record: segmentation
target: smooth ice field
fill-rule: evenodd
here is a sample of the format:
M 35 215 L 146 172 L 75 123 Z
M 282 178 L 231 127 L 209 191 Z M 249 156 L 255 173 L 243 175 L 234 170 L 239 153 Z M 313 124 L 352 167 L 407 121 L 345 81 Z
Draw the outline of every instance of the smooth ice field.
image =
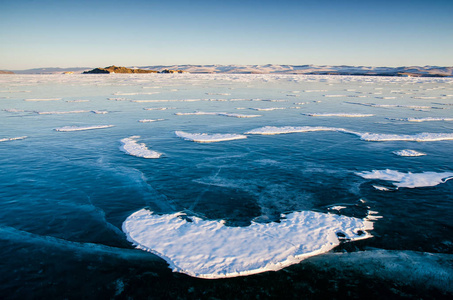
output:
M 66 260 L 75 254 L 82 262 L 89 258 L 98 269 L 130 261 L 163 263 L 165 267 L 152 271 L 158 279 L 168 269 L 197 278 L 220 279 L 282 270 L 309 260 L 321 269 L 334 258 L 354 269 L 356 273 L 387 280 L 397 274 L 413 287 L 441 273 L 443 279 L 430 285 L 442 293 L 453 293 L 453 287 L 444 281 L 452 279 L 453 227 L 453 101 L 453 79 L 351 76 L 196 74 L 111 74 L 107 75 L 5 75 L 0 77 L 0 202 L 2 257 L 6 264 L 2 271 L 3 278 L 13 273 L 18 275 L 3 285 L 2 291 L 20 290 L 23 297 L 41 288 L 39 284 L 20 285 L 22 281 L 33 282 L 35 272 L 40 283 L 71 271 Z M 100 286 L 111 284 L 119 296 L 132 279 L 119 271 L 110 277 L 95 276 Z M 423 262 L 425 271 L 411 272 L 402 256 Z M 379 271 L 377 265 L 393 260 L 392 268 Z M 54 273 L 48 268 L 39 273 L 39 265 L 54 266 Z M 25 255 L 33 262 L 23 265 L 19 262 Z M 73 271 L 83 277 L 83 270 Z

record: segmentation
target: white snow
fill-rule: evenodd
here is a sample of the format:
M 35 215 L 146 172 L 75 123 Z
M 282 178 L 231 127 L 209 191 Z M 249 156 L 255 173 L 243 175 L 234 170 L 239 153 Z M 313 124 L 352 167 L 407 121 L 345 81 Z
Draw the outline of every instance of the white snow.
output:
M 223 220 L 204 220 L 197 217 L 187 216 L 183 213 L 166 214 L 162 215 L 155 214 L 145 209 L 134 213 L 125 220 L 122 227 L 128 239 L 140 249 L 154 253 L 166 260 L 174 271 L 202 278 L 223 278 L 254 274 L 272 270 L 278 270 L 290 265 L 295 264 L 308 257 L 327 252 L 341 243 L 336 234 L 341 232 L 349 240 L 357 240 L 372 237 L 365 231 L 373 229 L 373 223 L 367 219 L 361 219 L 331 214 L 326 214 L 309 211 L 296 212 L 283 216 L 279 223 L 258 223 L 252 222 L 250 226 L 244 227 L 228 227 Z
M 177 136 L 186 140 L 202 143 L 206 143 L 217 142 L 235 140 L 241 139 L 245 139 L 248 137 L 244 135 L 234 134 L 218 134 L 196 133 L 189 133 L 181 131 L 174 131 Z
M 414 150 L 406 149 L 402 150 L 394 151 L 393 153 L 399 156 L 412 157 L 423 156 L 427 154 L 425 153 L 419 152 Z
M 136 140 L 141 137 L 139 136 L 130 136 L 132 137 L 121 139 L 120 141 L 122 145 L 121 144 L 120 150 L 130 155 L 143 158 L 153 158 L 153 159 L 161 157 L 162 153 L 150 150 L 147 147 L 144 143 L 138 143 Z
M 409 188 L 424 187 L 435 186 L 439 184 L 444 183 L 448 180 L 453 178 L 453 172 L 445 172 L 439 173 L 433 172 L 411 173 L 412 172 L 405 173 L 393 170 L 388 169 L 384 170 L 377 170 L 360 172 L 354 173 L 357 175 L 362 177 L 366 179 L 376 179 L 390 181 L 397 187 L 405 187 Z
M 102 129 L 107 128 L 114 127 L 114 125 L 95 125 L 91 126 L 67 126 L 56 128 L 54 129 L 57 131 L 64 132 L 81 131 L 85 130 Z

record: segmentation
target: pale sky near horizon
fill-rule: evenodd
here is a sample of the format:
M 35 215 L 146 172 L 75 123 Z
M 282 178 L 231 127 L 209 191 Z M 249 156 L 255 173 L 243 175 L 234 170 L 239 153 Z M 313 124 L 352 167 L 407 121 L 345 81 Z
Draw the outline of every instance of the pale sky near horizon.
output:
M 379 1 L 355 0 L 302 0 L 296 1 L 240 0 L 219 1 L 213 0 L 169 0 L 165 1 L 145 0 L 118 1 L 114 0 L 87 1 L 51 0 L 0 0 L 0 70 L 16 70 L 46 67 L 104 67 L 110 65 L 137 66 L 185 64 L 279 64 L 302 65 L 408 66 L 419 65 L 453 66 L 453 0 L 383 0 Z

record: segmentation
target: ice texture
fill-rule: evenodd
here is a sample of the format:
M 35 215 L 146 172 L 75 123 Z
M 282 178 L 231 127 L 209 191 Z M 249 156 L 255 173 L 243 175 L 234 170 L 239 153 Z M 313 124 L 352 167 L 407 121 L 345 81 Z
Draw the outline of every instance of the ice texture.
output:
M 248 137 L 244 135 L 234 134 L 218 134 L 196 133 L 189 133 L 181 131 L 174 131 L 177 136 L 186 140 L 202 143 L 206 143 L 217 142 L 235 140 L 241 139 L 245 139 Z
M 41 115 L 45 115 L 62 114 L 71 114 L 82 113 L 86 113 L 90 111 L 84 110 L 76 110 L 74 111 L 45 111 L 41 112 L 37 111 L 36 113 Z
M 415 150 L 405 149 L 403 150 L 394 151 L 393 153 L 399 156 L 409 157 L 413 157 L 422 156 L 426 155 L 426 153 L 419 152 Z
M 161 157 L 162 153 L 161 153 L 151 150 L 150 151 L 144 143 L 138 143 L 136 140 L 141 137 L 139 136 L 130 136 L 132 137 L 121 139 L 120 141 L 122 145 L 121 144 L 120 150 L 130 155 L 143 158 L 148 158 L 152 159 L 159 158 Z
M 356 175 L 360 176 L 366 179 L 376 179 L 388 181 L 392 181 L 393 185 L 399 188 L 404 187 L 410 188 L 425 187 L 435 186 L 444 183 L 448 180 L 453 179 L 453 172 L 443 172 L 439 173 L 433 172 L 411 173 L 412 172 L 405 173 L 394 170 L 387 169 L 385 170 L 375 170 L 371 171 L 357 172 Z
M 114 127 L 114 125 L 95 125 L 91 126 L 67 126 L 56 128 L 55 129 L 56 131 L 65 132 L 80 131 L 98 129 L 102 129 L 107 128 Z
M 129 216 L 124 222 L 122 227 L 128 239 L 140 249 L 154 253 L 166 260 L 174 271 L 202 278 L 223 278 L 254 274 L 272 270 L 278 270 L 299 262 L 308 257 L 327 252 L 341 243 L 336 233 L 341 233 L 342 238 L 350 240 L 357 240 L 372 237 L 365 231 L 373 229 L 373 223 L 367 219 L 361 219 L 333 214 L 326 214 L 310 211 L 294 212 L 287 215 L 282 215 L 280 222 L 264 223 L 258 223 L 252 222 L 250 226 L 244 227 L 234 227 L 226 226 L 223 220 L 204 220 L 198 217 L 188 216 L 181 212 L 170 214 L 159 215 L 143 208 Z

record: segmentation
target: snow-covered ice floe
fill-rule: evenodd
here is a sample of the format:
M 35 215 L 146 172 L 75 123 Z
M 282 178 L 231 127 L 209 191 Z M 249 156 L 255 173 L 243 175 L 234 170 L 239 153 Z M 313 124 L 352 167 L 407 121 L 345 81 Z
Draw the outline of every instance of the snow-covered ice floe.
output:
M 267 135 L 275 135 L 280 134 L 297 133 L 312 132 L 319 131 L 329 131 L 350 132 L 342 128 L 327 127 L 317 126 L 284 126 L 280 127 L 270 126 L 264 126 L 266 127 L 257 128 L 249 131 L 244 134 Z
M 419 152 L 414 150 L 406 149 L 402 150 L 394 151 L 393 153 L 399 156 L 409 157 L 413 157 L 422 156 L 426 155 L 426 153 Z
M 49 101 L 58 101 L 62 99 L 63 98 L 44 98 L 40 99 L 35 98 L 31 99 L 24 99 L 24 101 L 31 102 Z
M 400 121 L 417 122 L 437 121 L 453 121 L 453 118 L 448 118 L 426 117 L 424 118 L 413 118 L 397 119 Z
M 326 214 L 310 211 L 295 212 L 282 216 L 280 222 L 264 223 L 258 223 L 252 222 L 250 226 L 244 227 L 234 227 L 226 226 L 224 220 L 204 220 L 198 217 L 188 216 L 181 212 L 161 215 L 142 209 L 129 216 L 124 222 L 122 227 L 128 239 L 140 249 L 151 252 L 165 259 L 173 271 L 187 274 L 191 276 L 203 278 L 226 278 L 254 274 L 274 270 L 278 270 L 299 262 L 309 257 L 327 252 L 341 243 L 338 236 L 350 241 L 371 238 L 367 230 L 373 230 L 373 222 L 367 219 L 361 219 L 333 214 Z
M 266 127 L 257 128 L 247 132 L 244 134 L 265 135 L 273 135 L 280 134 L 299 133 L 321 131 L 329 131 L 346 133 L 355 135 L 366 141 L 412 141 L 423 142 L 434 141 L 453 140 L 453 133 L 421 133 L 413 135 L 386 134 L 370 133 L 366 132 L 364 133 L 353 131 L 342 128 L 315 126 L 284 126 L 280 127 L 270 126 L 264 126 Z
M 37 114 L 42 115 L 47 115 L 68 114 L 85 113 L 90 112 L 86 110 L 75 110 L 73 111 L 44 111 L 42 112 L 36 111 Z
M 453 172 L 445 172 L 439 173 L 433 172 L 411 173 L 412 172 L 405 173 L 394 170 L 387 169 L 385 170 L 377 170 L 360 172 L 354 173 L 357 175 L 362 177 L 366 179 L 375 179 L 388 181 L 392 181 L 393 185 L 397 187 L 405 187 L 409 188 L 426 187 L 435 186 L 445 182 L 453 178 Z
M 130 155 L 143 158 L 148 158 L 153 159 L 160 158 L 163 154 L 156 151 L 150 150 L 147 147 L 144 143 L 138 143 L 136 140 L 141 137 L 139 136 L 130 136 L 132 137 L 121 139 L 120 141 L 122 145 L 121 144 L 120 150 Z
M 208 112 L 199 111 L 195 112 L 186 113 L 178 112 L 174 114 L 180 116 L 197 115 L 213 115 L 230 117 L 243 118 L 248 118 L 261 117 L 261 115 L 257 115 L 239 114 L 234 113 L 216 112 Z
M 149 123 L 153 122 L 162 121 L 166 119 L 142 119 L 137 122 L 144 123 Z
M 0 142 L 12 141 L 17 140 L 21 140 L 27 138 L 27 136 L 19 136 L 21 137 L 6 138 L 2 138 L 1 137 Z
M 186 140 L 202 143 L 206 143 L 217 142 L 235 140 L 241 139 L 245 139 L 248 137 L 244 135 L 234 134 L 217 134 L 195 133 L 189 133 L 181 131 L 174 131 L 177 136 Z
M 371 141 L 406 141 L 427 142 L 434 141 L 453 140 L 453 133 L 421 133 L 413 135 L 386 134 L 368 133 L 358 133 L 362 140 Z
M 91 126 L 67 126 L 56 128 L 55 129 L 56 131 L 65 132 L 80 131 L 98 129 L 102 129 L 107 128 L 114 127 L 114 125 L 95 125 Z
M 369 114 L 351 113 L 308 113 L 306 114 L 302 114 L 304 115 L 316 117 L 370 117 L 375 115 L 373 114 Z

